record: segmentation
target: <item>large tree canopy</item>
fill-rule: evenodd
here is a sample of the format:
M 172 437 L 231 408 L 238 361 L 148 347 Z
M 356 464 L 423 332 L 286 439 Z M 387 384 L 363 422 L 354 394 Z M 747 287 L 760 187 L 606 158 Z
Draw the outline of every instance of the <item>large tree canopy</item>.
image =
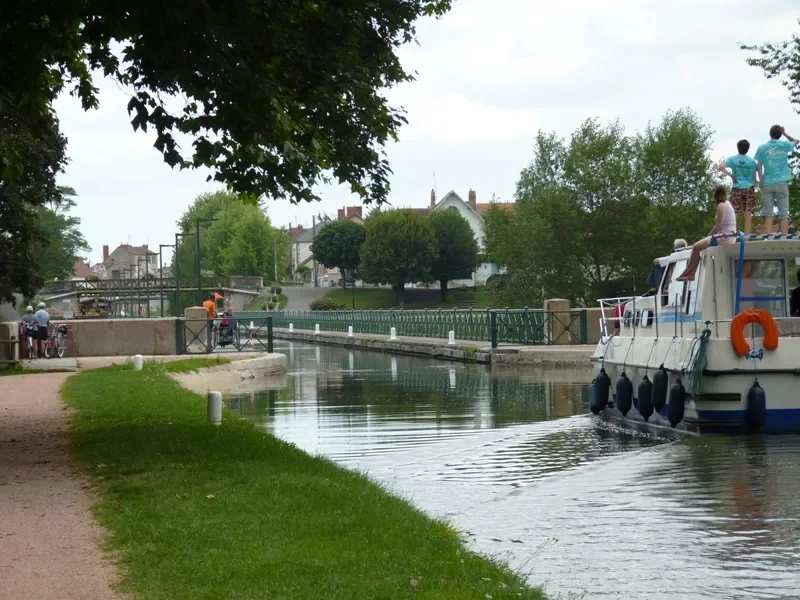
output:
M 429 220 L 436 236 L 438 249 L 438 257 L 433 266 L 433 278 L 439 281 L 442 299 L 446 299 L 448 282 L 455 279 L 463 279 L 470 278 L 476 266 L 478 247 L 472 230 L 469 224 L 463 216 L 454 210 L 436 210 L 430 215 Z
M 438 258 L 438 248 L 435 234 L 428 220 L 412 210 L 393 210 L 380 213 L 366 223 L 367 236 L 361 250 L 361 273 L 364 280 L 370 282 L 390 284 L 397 293 L 401 293 L 406 282 L 431 282 L 433 266 Z
M 748 64 L 762 69 L 767 78 L 780 77 L 782 83 L 789 93 L 789 98 L 796 111 L 800 114 L 800 34 L 794 34 L 791 40 L 773 43 L 766 43 L 761 46 L 742 46 L 742 48 L 755 54 L 746 60 Z
M 168 2 L 149 0 L 66 0 L 59 2 L 5 2 L 0 21 L 0 104 L 13 103 L 15 111 L 34 120 L 47 112 L 53 99 L 65 87 L 79 97 L 85 110 L 99 105 L 91 71 L 98 69 L 132 91 L 128 107 L 134 129 L 153 129 L 157 134 L 155 145 L 170 166 L 212 168 L 215 180 L 227 182 L 235 192 L 288 198 L 293 201 L 317 199 L 310 188 L 329 173 L 366 199 L 381 202 L 387 197 L 389 167 L 381 146 L 396 138 L 399 126 L 406 121 L 401 110 L 390 107 L 382 90 L 411 79 L 395 54 L 399 46 L 415 39 L 415 23 L 421 16 L 440 16 L 450 8 L 450 0 L 298 0 L 294 1 L 250 0 Z M 0 146 L 0 163 L 15 161 L 3 142 Z M 192 137 L 192 149 L 180 147 L 180 133 Z
M 485 220 L 487 251 L 494 261 L 507 268 L 513 279 L 507 284 L 508 296 L 499 300 L 514 305 L 537 305 L 546 297 L 563 297 L 582 303 L 594 303 L 596 298 L 632 294 L 643 284 L 654 258 L 669 252 L 674 238 L 683 236 L 691 242 L 703 236 L 712 225 L 710 194 L 713 182 L 713 169 L 709 158 L 711 131 L 689 110 L 667 113 L 660 123 L 630 137 L 617 122 L 605 126 L 593 119 L 583 123 L 568 140 L 540 132 L 535 141 L 534 159 L 521 175 L 517 187 L 514 216 L 498 207 L 490 207 Z
M 256 204 L 241 201 L 239 197 L 229 192 L 219 191 L 198 196 L 193 204 L 184 214 L 178 224 L 182 232 L 193 235 L 182 238 L 177 251 L 182 281 L 193 281 L 196 275 L 197 219 L 201 219 L 200 230 L 201 269 L 222 276 L 260 276 L 269 281 L 273 280 L 277 254 L 277 265 L 279 278 L 287 274 L 290 241 L 287 233 L 273 228 L 269 219 Z
M 37 212 L 38 218 L 38 225 L 43 234 L 34 241 L 34 257 L 42 276 L 45 280 L 64 279 L 72 277 L 75 262 L 81 259 L 90 249 L 86 240 L 79 229 L 80 219 L 69 213 L 75 206 L 75 202 L 69 197 L 76 195 L 71 188 L 62 188 L 63 200 L 58 204 L 39 207 Z
M 316 260 L 328 268 L 338 268 L 342 271 L 343 279 L 345 274 L 351 276 L 360 264 L 360 251 L 366 237 L 366 232 L 363 225 L 349 220 L 333 221 L 325 226 L 316 236 L 311 247 L 312 252 Z

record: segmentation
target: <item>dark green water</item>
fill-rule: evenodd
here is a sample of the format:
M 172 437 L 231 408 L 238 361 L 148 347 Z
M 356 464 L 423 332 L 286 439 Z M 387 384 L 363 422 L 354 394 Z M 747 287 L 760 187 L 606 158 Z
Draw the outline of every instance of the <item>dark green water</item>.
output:
M 501 557 L 555 596 L 597 598 L 729 599 L 733 598 L 800 598 L 800 437 L 705 437 L 674 441 L 657 432 L 636 432 L 587 415 L 590 374 L 583 370 L 497 371 L 478 366 L 282 342 L 275 349 L 289 356 L 289 374 L 259 382 L 260 389 L 228 398 L 232 410 L 301 448 L 361 470 L 434 516 L 445 516 L 462 531 L 476 550 Z

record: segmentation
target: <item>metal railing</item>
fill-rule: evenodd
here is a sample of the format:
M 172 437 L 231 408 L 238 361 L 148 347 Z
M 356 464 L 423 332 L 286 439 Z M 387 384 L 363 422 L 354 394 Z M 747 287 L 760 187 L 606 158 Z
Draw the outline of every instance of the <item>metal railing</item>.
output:
M 336 332 L 348 332 L 348 327 L 353 326 L 354 333 L 388 335 L 393 326 L 399 336 L 448 339 L 449 331 L 453 331 L 456 339 L 467 341 L 491 342 L 493 348 L 501 344 L 528 345 L 585 344 L 588 338 L 587 309 L 559 311 L 550 311 L 530 309 L 480 310 L 471 309 L 399 310 L 383 310 L 288 311 L 276 312 L 249 311 L 236 313 L 236 319 L 246 322 L 271 316 L 275 327 L 288 328 L 291 323 L 295 329 L 314 330 L 318 324 L 321 331 Z
M 257 318 L 252 318 L 245 322 L 240 318 L 230 318 L 228 325 L 223 326 L 221 319 L 212 319 L 197 320 L 179 319 L 175 320 L 176 348 L 176 354 L 208 354 L 217 350 L 245 352 L 251 351 L 273 353 L 273 320 L 271 316 Z

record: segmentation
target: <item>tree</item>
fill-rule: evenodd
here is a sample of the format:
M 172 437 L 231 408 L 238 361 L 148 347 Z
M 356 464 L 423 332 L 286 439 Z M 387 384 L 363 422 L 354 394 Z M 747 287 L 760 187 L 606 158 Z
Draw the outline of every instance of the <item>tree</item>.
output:
M 201 269 L 210 271 L 219 276 L 260 276 L 267 280 L 274 279 L 276 252 L 279 277 L 287 274 L 287 266 L 290 249 L 290 241 L 287 232 L 272 228 L 269 218 L 259 207 L 230 192 L 220 191 L 199 196 L 178 222 L 181 232 L 193 234 L 181 239 L 177 254 L 183 281 L 193 281 L 196 273 L 196 221 L 201 218 L 200 233 Z
M 70 188 L 62 188 L 61 192 L 64 198 L 60 203 L 49 206 L 41 206 L 37 208 L 38 224 L 42 234 L 34 243 L 34 257 L 44 280 L 64 279 L 72 277 L 75 262 L 81 259 L 81 255 L 91 249 L 79 229 L 80 219 L 69 214 L 76 204 L 69 196 L 75 196 L 74 190 Z
M 432 277 L 440 282 L 441 296 L 443 300 L 447 298 L 447 288 L 449 280 L 469 278 L 476 267 L 478 247 L 472 229 L 464 217 L 454 210 L 439 210 L 433 212 L 428 219 L 436 237 L 438 250 L 438 257 L 433 266 Z
M 411 210 L 393 210 L 384 212 L 369 221 L 366 227 L 366 238 L 361 250 L 361 273 L 365 281 L 390 284 L 400 299 L 406 282 L 427 282 L 432 280 L 433 267 L 439 255 L 434 231 L 427 219 Z
M 440 16 L 450 9 L 450 0 L 378 0 L 273 2 L 267 0 L 193 1 L 174 3 L 165 11 L 163 2 L 153 0 L 113 2 L 6 2 L 0 27 L 0 89 L 19 102 L 18 109 L 34 119 L 49 111 L 53 100 L 66 86 L 86 110 L 99 105 L 91 71 L 97 69 L 131 91 L 128 109 L 134 129 L 152 129 L 158 134 L 154 145 L 171 167 L 209 167 L 215 180 L 229 183 L 234 191 L 297 201 L 318 199 L 311 189 L 329 174 L 366 199 L 381 202 L 386 199 L 390 170 L 382 146 L 396 139 L 399 127 L 407 121 L 402 110 L 389 106 L 384 89 L 411 80 L 395 52 L 402 45 L 414 40 L 416 20 L 424 16 Z M 177 134 L 192 136 L 192 150 L 185 152 L 178 143 Z M 0 164 L 13 157 L 0 149 Z
M 352 276 L 360 263 L 360 251 L 366 237 L 366 232 L 364 226 L 352 221 L 342 220 L 332 222 L 324 226 L 317 234 L 312 244 L 311 249 L 315 259 L 326 267 L 331 268 L 339 268 L 342 273 L 342 282 L 346 273 Z
M 741 45 L 742 49 L 756 53 L 756 57 L 747 58 L 747 64 L 760 68 L 768 79 L 781 77 L 781 83 L 788 90 L 790 103 L 795 104 L 795 110 L 800 114 L 800 35 L 794 34 L 791 40 L 777 43 L 767 43 L 760 46 L 753 46 Z
M 592 119 L 583 123 L 567 142 L 554 134 L 537 134 L 533 161 L 522 173 L 518 183 L 513 217 L 499 207 L 490 207 L 485 218 L 486 249 L 492 260 L 507 268 L 511 276 L 504 299 L 511 305 L 530 305 L 551 297 L 563 297 L 582 304 L 593 303 L 599 297 L 630 295 L 645 279 L 655 257 L 667 254 L 675 237 L 685 237 L 693 241 L 707 232 L 713 220 L 709 215 L 711 189 L 714 179 L 710 157 L 710 131 L 689 109 L 668 113 L 657 126 L 649 125 L 643 133 L 629 137 L 617 121 L 605 126 Z
M 40 208 L 47 205 L 58 206 L 62 199 L 62 190 L 56 185 L 56 175 L 63 170 L 66 163 L 65 149 L 66 140 L 59 130 L 57 118 L 49 105 L 31 117 L 21 114 L 21 99 L 11 97 L 0 83 L 0 266 L 0 300 L 15 303 L 14 292 L 30 298 L 40 289 L 43 279 L 35 253 L 36 243 L 45 236 L 38 218 Z M 0 82 L 4 80 L 0 67 Z

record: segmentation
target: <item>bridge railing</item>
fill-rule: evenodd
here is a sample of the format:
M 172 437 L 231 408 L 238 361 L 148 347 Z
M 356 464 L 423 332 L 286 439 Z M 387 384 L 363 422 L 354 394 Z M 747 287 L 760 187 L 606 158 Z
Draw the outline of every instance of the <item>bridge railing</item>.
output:
M 276 328 L 288 328 L 291 323 L 295 329 L 314 331 L 317 324 L 323 332 L 347 332 L 349 326 L 353 326 L 354 333 L 388 335 L 392 327 L 396 328 L 397 335 L 402 336 L 447 339 L 451 330 L 457 340 L 491 342 L 493 348 L 501 344 L 526 345 L 561 345 L 587 343 L 588 333 L 587 309 L 577 309 L 561 311 L 550 311 L 535 309 L 504 309 L 500 310 L 450 309 L 415 310 L 389 309 L 385 310 L 282 311 L 277 312 L 261 311 L 249 311 L 237 312 L 235 316 L 240 321 L 262 319 L 270 315 Z

